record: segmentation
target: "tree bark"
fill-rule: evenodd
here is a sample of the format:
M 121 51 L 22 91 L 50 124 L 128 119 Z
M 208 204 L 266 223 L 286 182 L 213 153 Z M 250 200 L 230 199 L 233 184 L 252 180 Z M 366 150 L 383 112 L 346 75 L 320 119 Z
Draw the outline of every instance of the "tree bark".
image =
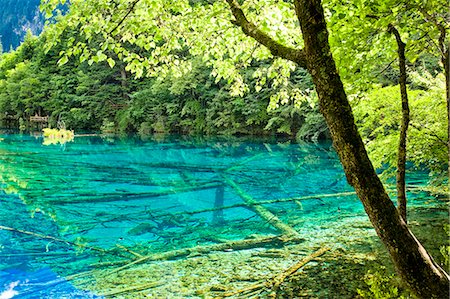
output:
M 434 20 L 435 24 L 440 31 L 439 42 L 439 49 L 441 53 L 441 61 L 443 65 L 444 69 L 446 88 L 447 117 L 447 133 L 448 139 L 447 143 L 448 157 L 448 186 L 449 188 L 448 197 L 450 200 L 450 46 L 446 41 L 446 34 L 447 32 L 444 26 L 440 23 Z
M 406 45 L 402 40 L 399 32 L 391 23 L 387 30 L 395 36 L 398 48 L 398 52 L 400 76 L 399 81 L 401 97 L 402 116 L 400 130 L 399 143 L 397 153 L 398 153 L 397 162 L 396 186 L 397 190 L 397 208 L 401 217 L 407 224 L 407 209 L 406 186 L 405 180 L 406 172 L 406 152 L 407 134 L 410 118 L 410 112 L 407 92 L 406 77 L 407 77 L 406 70 L 406 66 L 405 49 Z
M 319 98 L 320 109 L 325 118 L 331 133 L 334 145 L 342 163 L 349 184 L 353 186 L 365 209 L 379 237 L 387 248 L 399 274 L 404 282 L 406 282 L 412 291 L 421 298 L 449 298 L 449 275 L 438 266 L 412 233 L 411 233 L 387 194 L 370 161 L 354 120 L 353 114 L 333 59 L 328 41 L 328 34 L 322 6 L 320 0 L 294 0 L 295 8 L 300 24 L 303 36 L 308 69 L 313 78 Z
M 364 207 L 367 214 L 378 235 L 388 250 L 392 260 L 401 278 L 418 297 L 427 299 L 434 298 L 449 298 L 450 277 L 443 269 L 438 266 L 420 243 L 410 231 L 386 192 L 369 159 L 364 145 L 355 123 L 352 111 L 330 50 L 326 25 L 323 9 L 320 0 L 294 0 L 295 9 L 300 25 L 305 46 L 304 51 L 294 50 L 298 55 L 283 53 L 283 58 L 295 57 L 294 62 L 301 60 L 301 65 L 306 64 L 315 84 L 321 112 L 324 116 L 331 134 L 334 146 L 342 164 L 349 184 L 353 186 Z M 251 34 L 257 30 L 254 25 L 246 19 L 236 0 L 226 0 L 235 19 L 231 22 L 240 26 L 245 34 L 252 37 L 263 45 L 269 44 L 274 49 L 279 49 L 287 50 L 264 33 L 264 40 L 259 40 L 257 34 Z M 253 31 L 246 29 L 250 24 Z M 271 51 L 274 56 L 277 51 Z
M 448 155 L 448 171 L 447 175 L 448 183 L 448 198 L 450 201 L 450 56 L 449 58 L 450 49 L 447 48 L 447 50 L 444 57 L 443 62 L 445 66 L 446 89 L 447 113 L 447 135 L 448 139 L 447 143 Z
M 121 79 L 121 87 L 126 88 L 128 84 L 127 83 L 127 76 L 125 68 L 124 67 L 120 69 Z
M 122 97 L 124 100 L 128 100 L 129 98 L 129 96 L 127 92 L 128 90 L 127 86 L 128 88 L 127 74 L 125 69 L 126 68 L 121 66 L 120 68 L 121 84 L 122 90 L 121 88 L 122 93 Z
M 449 188 L 448 197 L 450 200 L 450 52 L 449 45 L 445 46 L 445 41 L 446 33 L 445 29 L 441 30 L 441 35 L 439 41 L 442 54 L 441 58 L 442 64 L 443 62 L 444 69 L 446 88 L 447 115 L 447 133 L 448 139 L 447 143 L 448 155 L 448 186 Z

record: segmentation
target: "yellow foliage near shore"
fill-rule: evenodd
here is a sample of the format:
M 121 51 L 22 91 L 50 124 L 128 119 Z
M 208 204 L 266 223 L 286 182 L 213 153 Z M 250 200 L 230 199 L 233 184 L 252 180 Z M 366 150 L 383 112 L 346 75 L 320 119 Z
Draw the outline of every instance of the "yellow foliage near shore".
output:
M 43 143 L 44 145 L 59 144 L 57 143 L 64 144 L 73 141 L 74 137 L 74 130 L 58 129 L 44 128 L 43 131 L 43 135 L 44 139 Z

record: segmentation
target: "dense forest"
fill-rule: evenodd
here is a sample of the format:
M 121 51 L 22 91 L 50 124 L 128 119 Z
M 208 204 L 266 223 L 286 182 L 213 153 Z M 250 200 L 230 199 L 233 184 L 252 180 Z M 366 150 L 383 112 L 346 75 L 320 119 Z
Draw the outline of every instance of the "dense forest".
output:
M 170 75 L 162 80 L 157 78 L 135 78 L 125 67 L 123 63 L 117 63 L 112 69 L 105 61 L 91 66 L 86 62 L 80 63 L 74 60 L 61 67 L 57 65 L 59 49 L 44 53 L 45 37 L 28 36 L 24 43 L 14 52 L 4 54 L 1 61 L 1 76 L 3 84 L 1 88 L 1 111 L 3 116 L 12 116 L 16 126 L 20 123 L 24 123 L 33 115 L 48 115 L 53 126 L 59 121 L 64 121 L 67 127 L 79 131 L 97 131 L 101 130 L 120 133 L 139 132 L 158 132 L 192 134 L 253 134 L 257 135 L 278 133 L 305 138 L 326 138 L 325 125 L 316 108 L 307 102 L 299 103 L 292 102 L 267 110 L 271 96 L 276 94 L 277 88 L 271 89 L 271 81 L 257 93 L 248 92 L 243 96 L 231 96 L 226 80 L 215 80 L 210 74 L 212 69 L 194 57 L 189 58 L 194 68 L 188 75 L 181 77 Z M 291 84 L 297 84 L 305 89 L 312 88 L 311 80 L 304 71 L 299 70 L 291 77 Z M 245 80 L 251 85 L 255 80 L 250 69 L 245 75 Z M 21 82 L 19 90 L 13 86 Z M 255 65 L 253 71 L 260 66 Z
M 93 132 L 105 134 L 137 134 L 144 137 L 152 134 L 286 136 L 298 140 L 332 140 L 349 182 L 360 199 L 378 235 L 386 247 L 403 282 L 420 298 L 441 298 L 448 295 L 449 276 L 429 256 L 407 226 L 405 184 L 405 172 L 419 169 L 429 172 L 430 186 L 437 194 L 448 192 L 450 99 L 449 16 L 445 1 L 366 1 L 314 0 L 278 1 L 71 1 L 69 12 L 63 15 L 57 8 L 66 1 L 46 0 L 40 5 L 44 14 L 55 20 L 38 37 L 28 33 L 23 43 L 16 50 L 0 55 L 0 120 L 3 127 L 23 131 L 33 130 L 32 116 L 49 116 L 49 127 L 73 129 L 77 132 Z M 382 183 L 391 179 L 397 182 L 398 209 L 394 206 Z
M 17 48 L 24 39 L 25 36 L 28 31 L 36 35 L 40 33 L 44 25 L 44 17 L 39 10 L 40 0 L 0 0 L 0 43 L 4 51 Z

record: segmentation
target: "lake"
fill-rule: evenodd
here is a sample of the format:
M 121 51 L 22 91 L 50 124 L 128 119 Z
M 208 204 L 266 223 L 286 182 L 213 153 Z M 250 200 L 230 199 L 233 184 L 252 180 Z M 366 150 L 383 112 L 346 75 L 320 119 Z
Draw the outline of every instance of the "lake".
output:
M 234 293 L 280 273 L 317 250 L 324 250 L 323 254 L 307 264 L 291 282 L 300 286 L 294 291 L 299 298 L 351 298 L 364 283 L 358 280 L 369 268 L 389 267 L 389 262 L 359 201 L 346 181 L 342 168 L 330 142 L 298 143 L 288 140 L 237 138 L 202 138 L 175 136 L 154 136 L 147 139 L 125 137 L 77 136 L 72 143 L 44 145 L 42 136 L 3 134 L 0 138 L 0 298 L 195 298 L 268 296 L 263 289 L 256 289 L 254 293 Z M 447 239 L 442 227 L 449 217 L 445 202 L 424 192 L 409 193 L 410 226 L 438 260 L 440 247 Z M 427 183 L 427 173 L 416 171 L 407 174 L 409 186 L 421 186 Z

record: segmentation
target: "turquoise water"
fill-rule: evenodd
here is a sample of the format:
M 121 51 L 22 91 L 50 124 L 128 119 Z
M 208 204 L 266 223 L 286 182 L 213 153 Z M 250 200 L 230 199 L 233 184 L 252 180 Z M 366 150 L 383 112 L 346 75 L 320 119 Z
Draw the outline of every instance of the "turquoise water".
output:
M 137 138 L 104 138 L 97 136 L 76 137 L 74 142 L 45 146 L 41 136 L 11 135 L 0 135 L 0 220 L 0 294 L 11 294 L 25 298 L 96 298 L 87 285 L 84 289 L 75 288 L 68 277 L 93 269 L 101 263 L 118 263 L 149 254 L 258 236 L 279 236 L 282 232 L 245 205 L 245 200 L 253 202 L 282 201 L 262 205 L 273 215 L 296 230 L 305 242 L 331 243 L 335 246 L 345 246 L 345 240 L 332 238 L 331 227 L 367 220 L 361 205 L 346 182 L 342 169 L 330 143 L 297 143 L 290 141 L 230 138 L 209 139 L 167 136 L 144 140 Z M 440 201 L 422 194 L 410 200 L 410 207 L 441 206 Z M 409 174 L 410 184 L 420 185 L 426 182 L 426 173 Z M 97 290 L 98 295 L 107 294 Z

